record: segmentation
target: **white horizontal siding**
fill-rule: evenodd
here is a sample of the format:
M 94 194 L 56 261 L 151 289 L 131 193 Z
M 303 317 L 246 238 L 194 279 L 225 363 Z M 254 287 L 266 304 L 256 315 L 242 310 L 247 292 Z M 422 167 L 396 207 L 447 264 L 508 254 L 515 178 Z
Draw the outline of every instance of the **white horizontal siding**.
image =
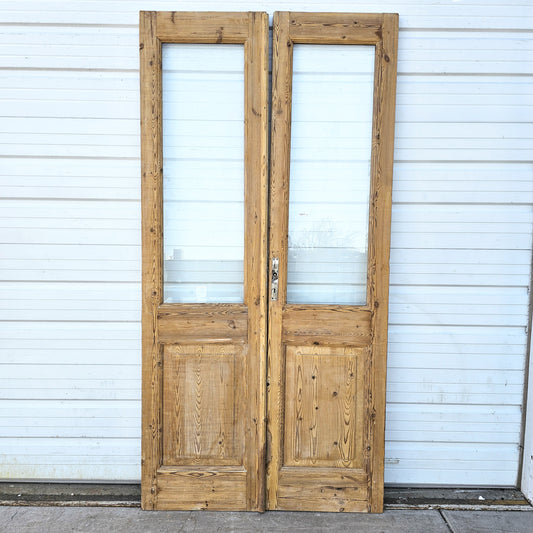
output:
M 383 0 L 379 2 L 358 2 L 355 9 L 351 0 L 334 1 L 325 3 L 321 0 L 313 0 L 305 2 L 298 0 L 280 0 L 274 4 L 270 1 L 234 0 L 225 1 L 223 7 L 217 1 L 182 1 L 178 6 L 171 0 L 128 1 L 78 0 L 67 2 L 46 0 L 46 10 L 43 10 L 43 4 L 37 0 L 19 0 L 15 6 L 5 0 L 0 5 L 3 21 L 13 23 L 56 24 L 137 25 L 139 10 L 213 10 L 238 11 L 261 10 L 271 13 L 275 10 L 325 11 L 370 12 L 397 12 L 402 14 L 400 28 L 430 28 L 447 29 L 451 28 L 530 29 L 533 10 L 530 3 L 525 0 L 520 0 L 502 4 L 501 0 L 470 0 L 459 4 L 450 0 L 438 0 L 430 2 L 421 2 L 417 0 Z
M 78 436 L 71 438 L 58 437 L 38 438 L 17 437 L 3 438 L 1 458 L 5 477 L 12 479 L 55 479 L 70 480 L 99 479 L 103 480 L 114 479 L 130 480 L 138 477 L 131 466 L 139 463 L 140 451 L 140 438 L 112 438 L 107 435 L 103 438 L 82 437 L 84 431 L 78 431 Z M 52 436 L 58 431 L 52 426 L 49 431 Z
M 137 71 L 139 62 L 137 43 L 138 32 L 136 27 L 127 28 L 80 26 L 75 28 L 62 26 L 44 26 L 27 37 L 27 26 L 7 26 L 0 37 L 3 68 L 48 69 L 96 69 L 106 71 Z M 462 31 L 452 31 L 440 32 L 419 30 L 405 32 L 399 47 L 398 70 L 399 74 L 416 73 L 518 74 L 530 71 L 533 63 L 533 50 L 528 31 L 503 33 L 495 40 L 493 31 L 477 31 L 475 41 L 470 33 Z
M 531 502 L 533 501 L 533 415 L 533 387 L 528 387 L 527 406 L 527 410 L 525 426 L 523 429 L 524 433 L 522 476 L 521 483 L 521 490 L 528 500 Z M 528 380 L 530 384 L 533 383 L 533 364 L 530 364 Z M 530 339 L 530 351 L 533 343 L 533 339 Z
M 51 429 L 56 432 L 56 438 L 78 438 L 79 433 L 75 428 L 77 419 L 79 428 L 83 428 L 82 437 L 100 438 L 113 437 L 120 438 L 122 430 L 127 430 L 127 437 L 140 438 L 140 431 L 138 420 L 140 414 L 137 401 L 109 401 L 103 400 L 79 401 L 57 400 L 44 401 L 24 400 L 5 400 L 0 411 L 4 425 L 0 429 L 1 437 L 46 437 Z M 97 420 L 96 425 L 92 420 Z
M 515 443 L 509 444 L 479 442 L 438 442 L 427 440 L 422 443 L 400 441 L 393 444 L 386 443 L 386 452 L 385 467 L 391 483 L 405 483 L 406 478 L 410 484 L 423 484 L 461 486 L 471 486 L 475 485 L 486 486 L 507 485 L 512 486 L 516 484 L 516 464 L 519 459 L 519 450 Z
M 389 408 L 389 414 L 394 415 L 394 419 L 389 421 L 387 429 L 389 439 L 414 443 L 426 442 L 430 436 L 437 441 L 461 443 L 478 443 L 479 439 L 488 444 L 513 444 L 515 440 L 516 427 L 521 423 L 521 410 L 515 406 L 502 407 L 496 414 L 491 406 L 479 405 L 442 405 L 438 414 L 431 405 L 420 405 L 415 413 L 407 406 L 399 404 L 392 404 Z
M 528 1 L 472 0 L 353 2 L 252 1 L 203 2 L 74 0 L 69 2 L 0 1 L 0 280 L 0 464 L 0 477 L 15 479 L 135 480 L 140 478 L 140 213 L 138 15 L 140 9 L 222 10 L 389 11 L 400 12 L 400 31 L 391 265 L 386 478 L 389 483 L 469 485 L 515 485 L 518 468 L 531 251 L 533 112 L 533 41 L 531 37 L 533 7 Z M 317 128 L 338 127 L 316 111 Z

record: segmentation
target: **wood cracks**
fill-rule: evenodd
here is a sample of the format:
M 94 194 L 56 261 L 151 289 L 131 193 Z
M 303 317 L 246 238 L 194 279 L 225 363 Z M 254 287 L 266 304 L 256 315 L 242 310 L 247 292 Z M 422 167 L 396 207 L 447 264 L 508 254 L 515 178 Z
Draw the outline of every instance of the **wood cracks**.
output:
M 390 226 L 398 16 L 389 14 L 281 13 L 274 14 L 270 172 L 268 176 L 268 16 L 264 13 L 140 12 L 143 255 L 143 333 L 142 504 L 144 509 L 263 510 L 267 509 L 382 512 L 383 503 L 384 432 Z M 367 296 L 365 305 L 287 304 L 287 269 L 293 44 L 374 45 L 375 51 L 370 185 Z M 162 43 L 241 44 L 244 48 L 244 297 L 241 303 L 163 303 L 163 136 Z M 279 258 L 279 298 L 269 302 L 268 270 L 272 257 Z

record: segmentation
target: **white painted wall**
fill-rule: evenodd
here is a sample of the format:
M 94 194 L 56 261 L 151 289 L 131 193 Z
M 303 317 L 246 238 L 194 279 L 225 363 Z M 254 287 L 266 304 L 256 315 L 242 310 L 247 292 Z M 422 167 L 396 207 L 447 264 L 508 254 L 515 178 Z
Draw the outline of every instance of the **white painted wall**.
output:
M 522 491 L 529 501 L 533 504 L 533 358 L 530 358 L 529 364 L 529 368 L 527 404 L 527 418 L 524 433 L 523 467 L 522 472 L 521 487 Z M 531 341 L 533 345 L 533 336 Z M 530 345 L 530 353 L 532 347 Z
M 399 63 L 391 269 L 391 289 L 386 466 L 386 481 L 393 484 L 512 485 L 517 483 L 525 357 L 532 218 L 533 60 L 533 8 L 527 0 L 465 0 L 353 2 L 345 1 L 172 1 L 102 0 L 42 1 L 0 1 L 0 289 L 0 478 L 18 479 L 136 480 L 140 478 L 140 185 L 139 154 L 138 17 L 139 9 L 234 10 L 394 11 L 400 14 Z

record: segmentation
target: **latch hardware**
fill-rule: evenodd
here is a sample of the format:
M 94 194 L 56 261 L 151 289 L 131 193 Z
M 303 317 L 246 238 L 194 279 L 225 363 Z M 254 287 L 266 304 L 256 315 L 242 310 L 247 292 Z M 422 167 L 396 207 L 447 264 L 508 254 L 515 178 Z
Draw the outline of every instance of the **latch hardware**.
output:
M 277 301 L 278 297 L 278 287 L 279 279 L 278 281 L 279 269 L 279 258 L 273 256 L 272 260 L 271 273 L 271 301 Z

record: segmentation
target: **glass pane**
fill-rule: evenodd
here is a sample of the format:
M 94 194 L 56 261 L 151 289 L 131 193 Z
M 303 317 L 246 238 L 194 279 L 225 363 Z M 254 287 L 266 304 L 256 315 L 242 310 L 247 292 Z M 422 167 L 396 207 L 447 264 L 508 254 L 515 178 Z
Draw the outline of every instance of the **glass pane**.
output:
M 371 142 L 373 101 L 374 46 L 328 45 L 294 45 L 290 178 L 288 273 L 287 299 L 288 303 L 341 304 L 365 305 L 366 293 Z
M 244 45 L 172 44 L 163 44 L 162 66 L 163 100 L 163 177 L 164 249 L 164 299 L 166 303 L 183 302 L 196 303 L 217 302 L 234 303 L 243 302 L 244 222 Z

